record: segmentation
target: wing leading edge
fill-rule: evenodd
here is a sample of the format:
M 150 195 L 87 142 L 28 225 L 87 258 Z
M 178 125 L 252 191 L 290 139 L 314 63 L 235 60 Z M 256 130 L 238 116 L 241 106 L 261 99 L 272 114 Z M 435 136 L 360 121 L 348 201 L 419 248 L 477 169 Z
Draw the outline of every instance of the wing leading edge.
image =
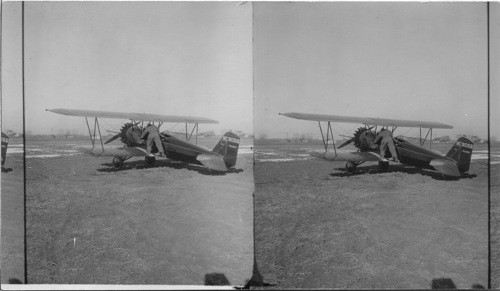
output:
M 139 121 L 165 122 L 182 123 L 216 124 L 220 123 L 215 120 L 207 118 L 201 117 L 184 116 L 166 115 L 151 114 L 141 113 L 124 113 L 120 112 L 100 111 L 89 110 L 69 109 L 59 109 L 45 109 L 48 111 L 64 115 L 82 117 L 112 118 L 113 119 L 127 119 Z
M 292 118 L 311 121 L 336 122 L 341 123 L 359 123 L 367 125 L 387 126 L 400 127 L 414 127 L 444 129 L 449 129 L 453 128 L 452 126 L 445 124 L 437 122 L 423 121 L 403 120 L 391 119 L 373 118 L 367 117 L 356 117 L 344 116 L 332 115 L 316 114 L 302 113 L 291 112 L 289 113 L 279 113 L 282 115 Z

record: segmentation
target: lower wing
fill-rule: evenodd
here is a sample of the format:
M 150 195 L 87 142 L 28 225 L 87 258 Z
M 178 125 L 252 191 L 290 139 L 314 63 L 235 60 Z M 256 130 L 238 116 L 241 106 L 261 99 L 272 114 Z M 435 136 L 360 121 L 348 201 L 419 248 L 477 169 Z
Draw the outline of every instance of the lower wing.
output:
M 202 164 L 206 167 L 212 170 L 225 172 L 228 170 L 226 166 L 225 162 L 222 156 L 207 154 L 199 154 L 196 159 Z
M 339 153 L 331 152 L 322 152 L 314 151 L 309 153 L 311 156 L 328 160 L 333 161 L 350 161 L 354 162 L 377 161 L 387 161 L 386 159 L 382 158 L 377 154 L 372 152 L 343 152 Z
M 456 177 L 460 177 L 461 175 L 460 171 L 459 171 L 457 163 L 453 161 L 450 161 L 442 159 L 435 159 L 430 162 L 431 166 L 439 172 L 445 175 Z
M 104 148 L 106 149 L 98 148 L 87 148 L 81 147 L 77 149 L 80 152 L 91 155 L 101 157 L 99 156 L 122 157 L 144 157 L 148 156 L 150 157 L 154 157 L 154 155 L 148 153 L 145 149 L 138 147 L 134 147 L 112 148 Z

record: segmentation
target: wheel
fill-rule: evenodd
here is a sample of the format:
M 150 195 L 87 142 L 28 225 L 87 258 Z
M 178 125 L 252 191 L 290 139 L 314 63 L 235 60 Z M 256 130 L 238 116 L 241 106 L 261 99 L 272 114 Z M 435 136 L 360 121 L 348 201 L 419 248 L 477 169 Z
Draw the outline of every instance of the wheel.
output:
M 145 157 L 145 161 L 148 166 L 153 166 L 155 163 L 155 157 Z
M 123 166 L 123 158 L 119 157 L 114 157 L 112 162 L 115 169 L 121 169 Z
M 379 170 L 383 172 L 385 172 L 389 170 L 389 162 L 384 162 L 380 161 L 378 165 L 379 166 Z
M 356 164 L 353 162 L 347 162 L 346 165 L 346 169 L 349 174 L 353 174 L 356 170 Z

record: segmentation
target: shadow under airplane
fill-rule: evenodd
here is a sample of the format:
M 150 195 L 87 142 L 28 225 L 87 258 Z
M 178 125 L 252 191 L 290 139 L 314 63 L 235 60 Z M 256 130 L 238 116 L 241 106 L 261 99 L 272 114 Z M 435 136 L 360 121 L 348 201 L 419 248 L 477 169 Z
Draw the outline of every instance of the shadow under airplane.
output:
M 100 164 L 105 167 L 96 170 L 102 172 L 115 172 L 140 169 L 157 168 L 186 169 L 191 171 L 195 171 L 203 175 L 216 176 L 223 176 L 229 173 L 239 173 L 243 172 L 243 169 L 229 168 L 227 172 L 214 171 L 202 166 L 177 161 L 165 160 L 157 160 L 154 165 L 147 165 L 141 160 L 134 160 L 136 161 L 125 162 L 122 168 L 118 169 L 114 168 L 112 163 L 106 163 Z
M 381 171 L 377 165 L 373 165 L 361 167 L 357 168 L 356 172 L 350 173 L 343 167 L 339 168 L 335 168 L 338 172 L 329 174 L 333 177 L 345 177 L 361 175 L 370 174 L 395 173 L 417 174 L 419 175 L 428 176 L 436 180 L 440 180 L 453 181 L 466 178 L 474 178 L 478 175 L 474 174 L 463 173 L 461 177 L 455 177 L 445 176 L 438 172 L 422 169 L 406 166 L 402 164 L 398 164 L 393 166 L 386 171 Z

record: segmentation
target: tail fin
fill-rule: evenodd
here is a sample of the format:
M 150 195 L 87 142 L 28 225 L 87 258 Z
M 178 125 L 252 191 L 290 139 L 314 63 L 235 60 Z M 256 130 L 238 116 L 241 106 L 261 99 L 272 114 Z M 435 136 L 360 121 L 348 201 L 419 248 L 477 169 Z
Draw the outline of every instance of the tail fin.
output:
M 468 139 L 464 137 L 460 137 L 454 145 L 447 154 L 446 157 L 450 158 L 456 161 L 458 168 L 461 173 L 467 172 L 469 170 L 470 162 L 472 154 L 473 146 L 474 146 L 473 142 Z
M 234 167 L 236 163 L 238 150 L 240 139 L 238 136 L 230 132 L 224 133 L 224 135 L 214 148 L 213 152 L 223 156 L 227 167 Z

